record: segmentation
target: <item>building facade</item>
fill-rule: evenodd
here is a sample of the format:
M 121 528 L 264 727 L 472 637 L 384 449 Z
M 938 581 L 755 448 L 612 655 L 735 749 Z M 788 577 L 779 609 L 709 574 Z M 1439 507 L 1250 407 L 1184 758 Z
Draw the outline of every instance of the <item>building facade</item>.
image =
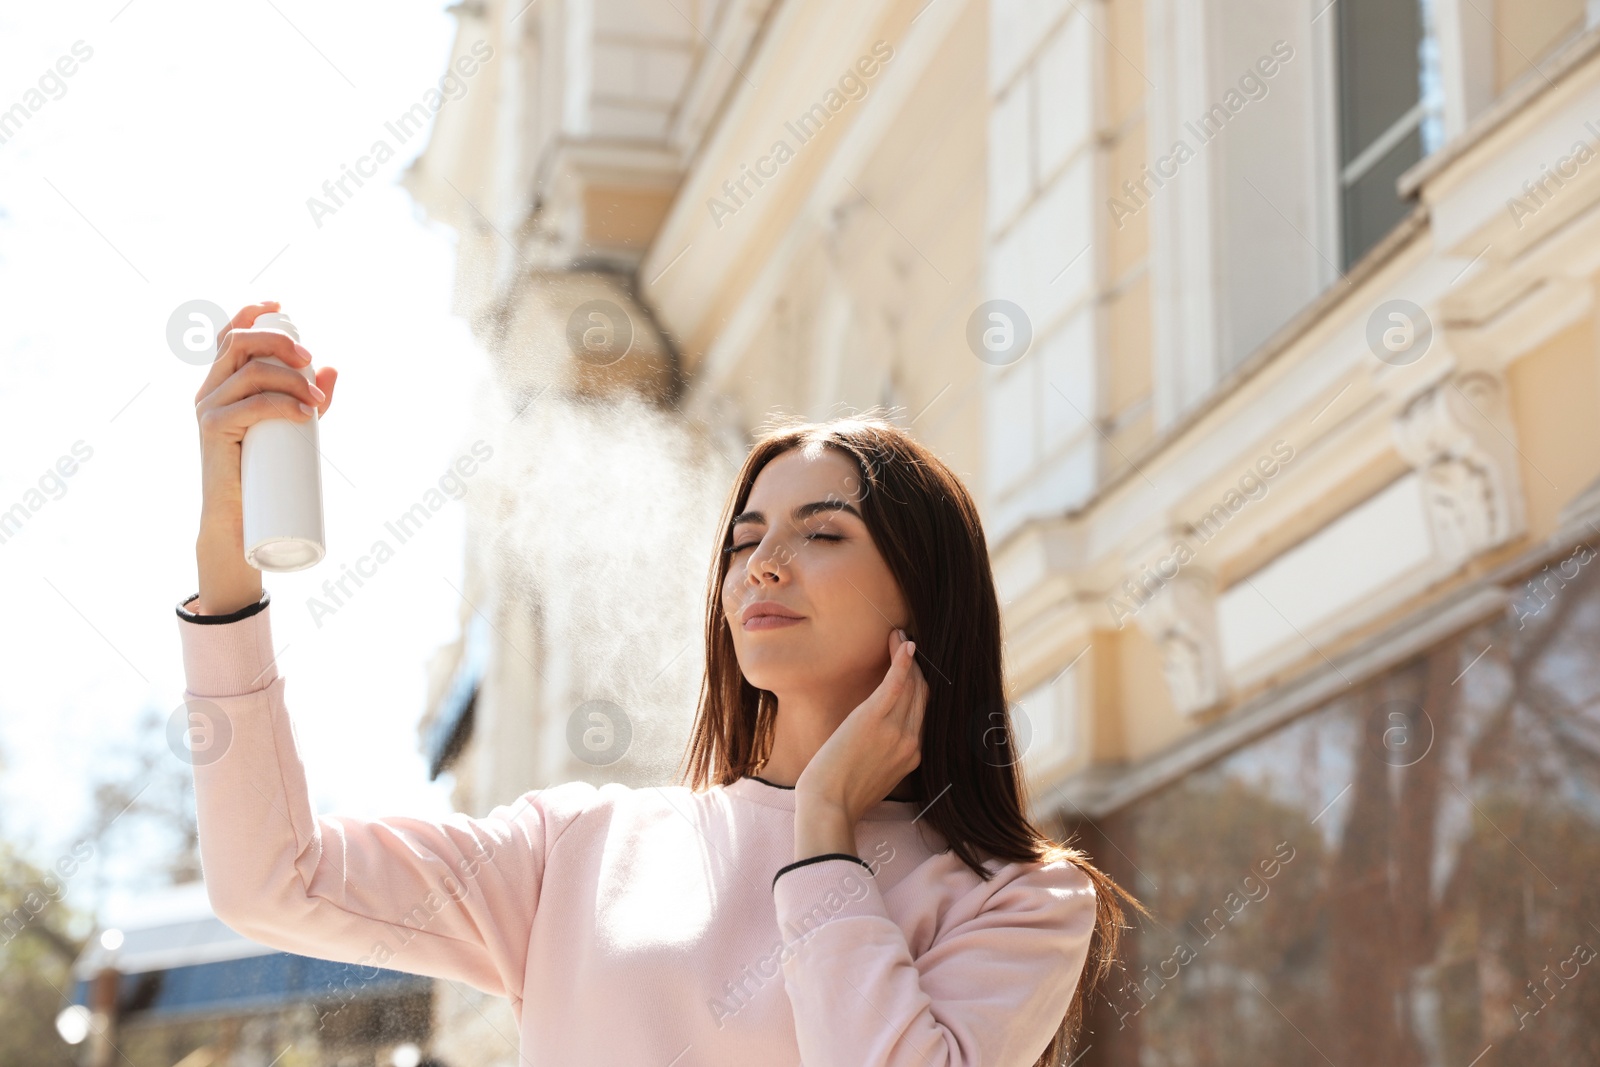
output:
M 885 404 L 962 475 L 980 503 L 1004 606 L 1012 724 L 1038 819 L 1081 843 L 1153 908 L 1093 1019 L 1083 1063 L 1572 1063 L 1600 1060 L 1600 882 L 1599 584 L 1592 566 L 1600 521 L 1600 208 L 1600 11 L 1580 0 L 698 0 L 486 0 L 459 4 L 454 64 L 473 63 L 471 89 L 437 113 L 430 143 L 404 179 L 426 211 L 460 232 L 456 305 L 493 355 L 503 404 L 496 487 L 478 495 L 459 647 L 441 650 L 425 742 L 470 812 L 565 779 L 669 782 L 695 705 L 711 527 L 749 436 L 773 411 L 821 418 Z M 462 1027 L 498 1007 L 457 1007 Z

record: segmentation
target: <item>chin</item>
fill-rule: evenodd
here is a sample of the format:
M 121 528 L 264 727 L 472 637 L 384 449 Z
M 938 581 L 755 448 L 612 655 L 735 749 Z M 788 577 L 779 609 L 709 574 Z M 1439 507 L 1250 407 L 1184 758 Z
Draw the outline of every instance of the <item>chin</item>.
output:
M 797 677 L 804 675 L 804 658 L 796 654 L 794 650 L 770 646 L 753 650 L 747 647 L 737 651 L 736 657 L 743 675 L 750 684 L 758 688 L 774 692 L 791 687 Z

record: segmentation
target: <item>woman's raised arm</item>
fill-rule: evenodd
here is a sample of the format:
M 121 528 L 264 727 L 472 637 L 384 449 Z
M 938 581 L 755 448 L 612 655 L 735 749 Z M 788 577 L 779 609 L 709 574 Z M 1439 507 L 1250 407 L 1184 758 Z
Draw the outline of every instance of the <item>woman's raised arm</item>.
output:
M 581 780 L 523 794 L 514 804 L 498 806 L 482 819 L 456 814 L 438 821 L 407 817 L 372 819 L 314 814 L 293 726 L 284 702 L 285 683 L 273 659 L 268 597 L 258 609 L 234 621 L 209 624 L 180 618 L 201 862 L 212 909 L 229 927 L 272 947 L 320 958 L 465 981 L 482 991 L 520 1001 L 526 957 L 549 850 L 566 827 L 593 799 L 597 788 Z
M 528 793 L 480 819 L 459 815 L 438 821 L 401 817 L 374 820 L 314 814 L 272 646 L 269 603 L 258 572 L 243 560 L 241 447 L 245 430 L 264 418 L 284 417 L 301 421 L 328 410 L 337 373 L 323 366 L 314 386 L 293 368 L 305 367 L 312 355 L 284 333 L 252 329 L 258 315 L 279 309 L 270 301 L 243 307 L 218 336 L 219 352 L 194 400 L 201 445 L 203 503 L 196 549 L 200 590 L 178 608 L 186 678 L 185 698 L 196 794 L 200 852 L 208 895 L 219 918 L 239 932 L 279 949 L 321 958 L 460 980 L 519 1005 L 525 960 L 549 848 L 597 790 L 579 781 Z M 286 367 L 261 362 L 263 356 L 277 357 Z

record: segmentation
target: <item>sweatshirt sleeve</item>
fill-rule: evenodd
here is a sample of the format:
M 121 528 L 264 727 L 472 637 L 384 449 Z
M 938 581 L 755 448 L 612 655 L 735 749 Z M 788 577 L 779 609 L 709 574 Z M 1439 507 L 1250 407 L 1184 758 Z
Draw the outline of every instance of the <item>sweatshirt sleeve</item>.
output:
M 305 774 L 272 648 L 270 608 L 264 605 L 227 623 L 178 621 L 185 668 L 188 742 L 177 749 L 193 766 L 202 869 L 212 909 L 227 926 L 266 945 L 301 955 L 462 981 L 491 995 L 505 995 L 519 1010 L 532 925 L 551 848 L 559 835 L 596 795 L 593 784 L 577 781 L 526 793 L 513 804 L 497 806 L 484 819 L 455 814 L 438 821 L 408 817 L 372 819 L 313 814 Z
M 1006 865 L 948 910 L 930 947 L 914 960 L 900 926 L 888 916 L 871 868 L 855 857 L 832 854 L 780 870 L 773 887 L 777 917 L 786 944 L 782 967 L 803 1063 L 815 1067 L 1032 1067 L 1062 1023 L 1086 961 L 1096 913 L 1095 892 L 1086 875 L 1068 861 Z

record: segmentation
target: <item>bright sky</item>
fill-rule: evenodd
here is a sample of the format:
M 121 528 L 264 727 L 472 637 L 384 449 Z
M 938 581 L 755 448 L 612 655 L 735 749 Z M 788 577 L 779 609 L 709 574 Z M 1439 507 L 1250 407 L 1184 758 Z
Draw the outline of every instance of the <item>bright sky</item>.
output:
M 93 768 L 115 758 L 144 708 L 177 709 L 184 684 L 174 604 L 196 589 L 194 547 L 201 496 L 193 396 L 206 372 L 173 356 L 165 341 L 166 320 L 178 305 L 203 297 L 232 311 L 257 299 L 280 299 L 317 363 L 340 369 L 332 410 L 321 428 L 328 558 L 305 572 L 267 575 L 281 667 L 318 809 L 370 814 L 446 812 L 446 783 L 428 784 L 416 737 L 428 657 L 456 637 L 465 509 L 454 501 L 318 629 L 305 601 L 384 534 L 384 522 L 412 506 L 474 438 L 472 414 L 488 370 L 463 321 L 450 314 L 455 234 L 427 221 L 395 180 L 426 140 L 416 136 L 319 229 L 305 205 L 441 78 L 455 24 L 439 0 L 327 5 L 295 0 L 219 4 L 180 0 L 97 0 L 81 4 L 9 4 L 0 9 L 0 111 L 25 101 L 61 58 L 88 54 L 0 148 L 0 397 L 0 512 L 12 507 L 77 444 L 93 453 L 0 549 L 0 749 L 0 832 L 47 864 L 66 851 L 89 815 L 86 783 Z M 89 907 L 92 876 L 75 879 L 68 898 Z

